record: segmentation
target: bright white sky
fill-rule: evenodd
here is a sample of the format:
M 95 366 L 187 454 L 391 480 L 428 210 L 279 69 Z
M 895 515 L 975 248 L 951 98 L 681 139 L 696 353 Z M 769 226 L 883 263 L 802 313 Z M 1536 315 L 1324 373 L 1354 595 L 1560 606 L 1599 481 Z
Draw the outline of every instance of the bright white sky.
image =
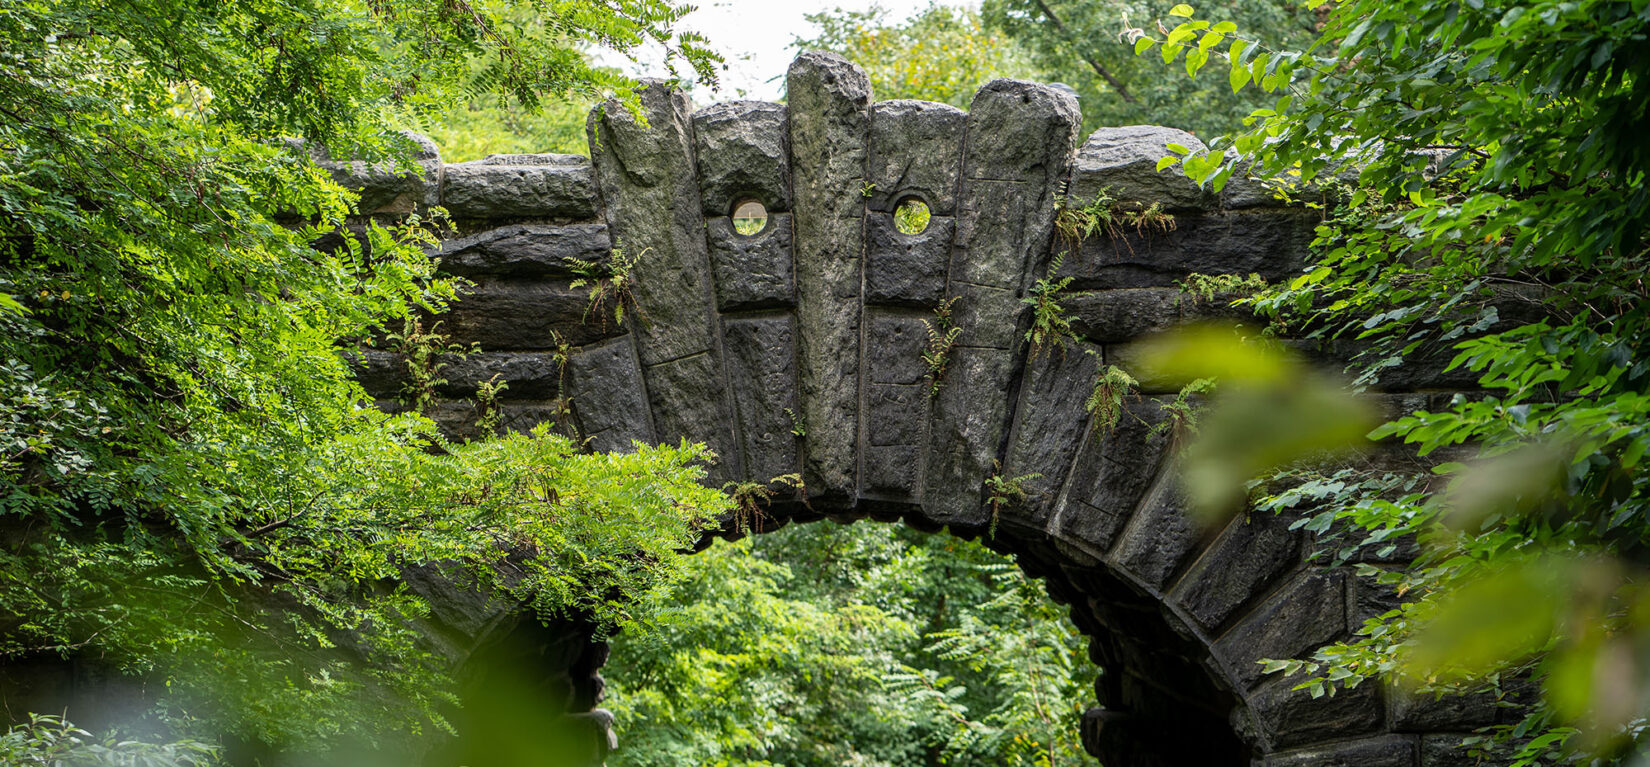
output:
M 791 46 L 797 37 L 813 37 L 818 30 L 804 19 L 805 15 L 837 8 L 865 10 L 876 4 L 889 10 L 889 21 L 896 22 L 908 18 L 929 5 L 931 0 L 697 0 L 698 9 L 684 19 L 682 28 L 698 31 L 708 37 L 712 48 L 724 56 L 728 68 L 722 75 L 721 92 L 714 94 L 695 94 L 695 102 L 710 102 L 746 98 L 772 100 L 780 96 L 785 72 L 795 53 Z M 640 66 L 608 54 L 599 57 L 603 62 L 620 66 L 630 74 L 641 76 L 661 76 L 665 74 L 656 56 L 644 56 Z M 935 0 L 941 4 L 957 6 L 977 6 L 977 0 Z

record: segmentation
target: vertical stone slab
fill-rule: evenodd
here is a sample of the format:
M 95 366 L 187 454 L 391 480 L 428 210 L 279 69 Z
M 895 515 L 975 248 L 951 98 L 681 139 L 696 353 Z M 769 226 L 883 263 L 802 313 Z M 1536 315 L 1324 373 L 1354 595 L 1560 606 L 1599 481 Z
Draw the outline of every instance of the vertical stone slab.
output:
M 913 501 L 918 495 L 929 402 L 922 358 L 927 329 L 920 316 L 868 309 L 866 314 L 865 387 L 862 433 L 864 441 L 861 451 L 861 496 L 880 500 Z
M 633 441 L 654 443 L 654 430 L 632 336 L 625 336 L 606 343 L 584 347 L 571 353 L 566 364 L 565 394 L 571 399 L 571 406 L 582 436 L 589 439 L 592 449 L 603 451 L 627 450 Z
M 1073 457 L 1080 448 L 1089 418 L 1084 406 L 1093 388 L 1100 364 L 1097 347 L 1077 342 L 1063 349 L 1048 350 L 1028 361 L 1004 467 L 1009 476 L 1041 475 L 1026 482 L 1027 501 L 1017 512 L 1014 522 L 1036 530 L 1045 529 L 1051 516 Z
M 962 151 L 968 113 L 949 105 L 915 100 L 896 100 L 876 103 L 872 108 L 870 165 L 867 181 L 873 185 L 867 204 L 870 210 L 891 213 L 903 198 L 915 195 L 925 202 L 934 216 L 955 216 L 957 190 L 962 168 Z
M 795 319 L 789 315 L 729 319 L 724 323 L 729 387 L 733 392 L 739 422 L 746 479 L 764 483 L 775 477 L 798 472 L 800 468 L 799 439 L 792 433 L 793 417 L 799 407 L 796 390 Z
M 1052 230 L 1055 200 L 1073 149 L 1080 119 L 1073 97 L 1037 83 L 998 79 L 984 86 L 974 98 L 968 120 L 958 231 L 950 268 L 950 293 L 957 301 L 954 312 L 962 331 L 952 367 L 936 400 L 923 505 L 935 521 L 975 526 L 988 524 L 989 512 L 981 505 L 983 484 L 992 473 L 1007 431 L 1023 305 L 1019 301 L 1040 267 L 1037 258 L 1046 253 Z
M 639 259 L 633 271 L 633 292 L 637 304 L 636 345 L 657 430 L 656 437 L 665 443 L 685 439 L 704 443 L 720 457 L 720 466 L 712 472 L 713 481 L 739 474 L 731 405 L 722 377 L 721 351 L 712 303 L 711 278 L 695 164 L 689 102 L 681 92 L 661 82 L 648 82 L 638 91 L 642 115 L 633 115 L 615 99 L 593 109 L 589 126 L 594 165 L 614 246 Z
M 730 216 L 735 205 L 746 198 L 758 201 L 771 213 L 791 211 L 791 200 L 787 113 L 785 105 L 759 101 L 736 101 L 716 104 L 697 111 L 692 117 L 704 215 L 708 218 Z
M 855 492 L 860 360 L 860 300 L 865 170 L 868 152 L 870 85 L 865 73 L 835 53 L 805 52 L 791 64 L 787 76 L 794 203 L 795 274 L 798 297 L 799 363 L 802 403 L 807 430 L 804 477 L 811 494 L 847 503 Z

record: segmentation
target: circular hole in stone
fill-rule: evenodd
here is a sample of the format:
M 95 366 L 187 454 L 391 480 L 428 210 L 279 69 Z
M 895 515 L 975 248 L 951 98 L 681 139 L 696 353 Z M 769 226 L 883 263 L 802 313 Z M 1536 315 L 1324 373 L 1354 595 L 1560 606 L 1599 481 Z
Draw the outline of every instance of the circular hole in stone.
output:
M 919 234 L 925 231 L 930 223 L 931 215 L 929 207 L 921 200 L 914 197 L 906 197 L 897 205 L 893 215 L 897 230 L 903 234 L 912 235 Z
M 763 204 L 755 200 L 744 200 L 735 204 L 731 216 L 734 229 L 739 234 L 748 236 L 757 234 L 764 229 L 768 221 L 768 212 Z

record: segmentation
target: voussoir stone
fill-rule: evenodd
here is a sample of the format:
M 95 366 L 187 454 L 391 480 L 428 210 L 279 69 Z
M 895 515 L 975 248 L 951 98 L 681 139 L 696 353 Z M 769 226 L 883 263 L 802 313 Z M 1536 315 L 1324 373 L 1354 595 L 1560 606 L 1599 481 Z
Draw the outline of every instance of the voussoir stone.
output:
M 1418 761 L 1417 746 L 1413 738 L 1398 736 L 1385 736 L 1366 739 L 1324 747 L 1274 754 L 1256 762 L 1257 767 L 1415 767 L 1423 762 Z
M 1073 205 L 1084 205 L 1103 193 L 1118 203 L 1150 205 L 1156 203 L 1170 209 L 1208 208 L 1212 202 L 1211 195 L 1186 176 L 1178 164 L 1159 172 L 1156 167 L 1160 159 L 1174 154 L 1166 147 L 1170 144 L 1178 144 L 1194 151 L 1206 149 L 1204 143 L 1186 131 L 1158 126 L 1138 125 L 1122 127 L 1104 127 L 1095 131 L 1079 149 L 1070 184 L 1069 196 Z
M 735 205 L 746 199 L 754 199 L 766 207 L 770 214 L 791 210 L 791 201 L 787 114 L 785 105 L 759 101 L 734 101 L 714 105 L 694 112 L 693 120 L 703 211 L 706 217 L 731 216 Z
M 870 81 L 863 71 L 837 54 L 810 50 L 800 55 L 787 70 L 787 86 L 794 202 L 793 221 L 796 273 L 801 399 L 807 430 L 804 478 L 811 494 L 847 502 L 857 486 L 858 382 L 864 198 L 862 194 L 868 152 Z
M 867 180 L 872 186 L 867 205 L 873 211 L 892 212 L 905 197 L 914 196 L 928 205 L 933 215 L 949 216 L 955 213 L 957 188 L 961 172 L 963 142 L 968 114 L 961 109 L 940 103 L 911 100 L 878 102 L 872 109 L 870 169 Z

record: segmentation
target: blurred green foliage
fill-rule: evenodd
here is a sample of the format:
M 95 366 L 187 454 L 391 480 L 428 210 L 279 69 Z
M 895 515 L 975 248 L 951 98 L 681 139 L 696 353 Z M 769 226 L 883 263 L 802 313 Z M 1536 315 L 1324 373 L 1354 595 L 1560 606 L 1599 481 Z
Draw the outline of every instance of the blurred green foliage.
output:
M 1204 152 L 1181 152 L 1163 161 L 1218 189 L 1250 172 L 1323 211 L 1313 262 L 1296 279 L 1242 302 L 1273 318 L 1274 328 L 1355 349 L 1357 384 L 1374 390 L 1415 368 L 1470 373 L 1477 389 L 1378 426 L 1369 437 L 1411 447 L 1415 462 L 1291 469 L 1253 487 L 1259 508 L 1297 512 L 1336 563 L 1370 551 L 1389 557 L 1404 541 L 1421 541 L 1420 558 L 1403 571 L 1357 566 L 1408 599 L 1402 607 L 1367 622 L 1353 639 L 1324 648 L 1310 658 L 1270 663 L 1319 695 L 1372 678 L 1391 678 L 1427 693 L 1490 688 L 1504 693 L 1525 678 L 1541 682 L 1546 695 L 1522 723 L 1484 733 L 1511 749 L 1513 764 L 1616 763 L 1644 752 L 1650 680 L 1650 484 L 1642 458 L 1650 447 L 1650 254 L 1643 235 L 1650 224 L 1650 79 L 1650 13 L 1643 3 L 1534 1 L 1497 3 L 1355 0 L 1321 8 L 1322 32 L 1304 51 L 1239 18 L 1200 19 L 1190 5 L 1169 8 L 1169 23 L 1135 36 L 1136 53 L 1184 64 L 1186 71 L 1219 70 L 1230 88 L 1276 99 Z
M 673 767 L 684 764 L 789 765 L 793 767 L 1076 764 L 1085 761 L 1076 728 L 1099 670 L 1087 660 L 1084 641 L 1036 582 L 977 543 L 891 525 L 818 523 L 791 527 L 716 546 L 690 558 L 689 576 L 677 586 L 676 607 L 661 614 L 653 631 L 618 636 L 605 674 L 621 743 L 610 763 L 620 767 Z

